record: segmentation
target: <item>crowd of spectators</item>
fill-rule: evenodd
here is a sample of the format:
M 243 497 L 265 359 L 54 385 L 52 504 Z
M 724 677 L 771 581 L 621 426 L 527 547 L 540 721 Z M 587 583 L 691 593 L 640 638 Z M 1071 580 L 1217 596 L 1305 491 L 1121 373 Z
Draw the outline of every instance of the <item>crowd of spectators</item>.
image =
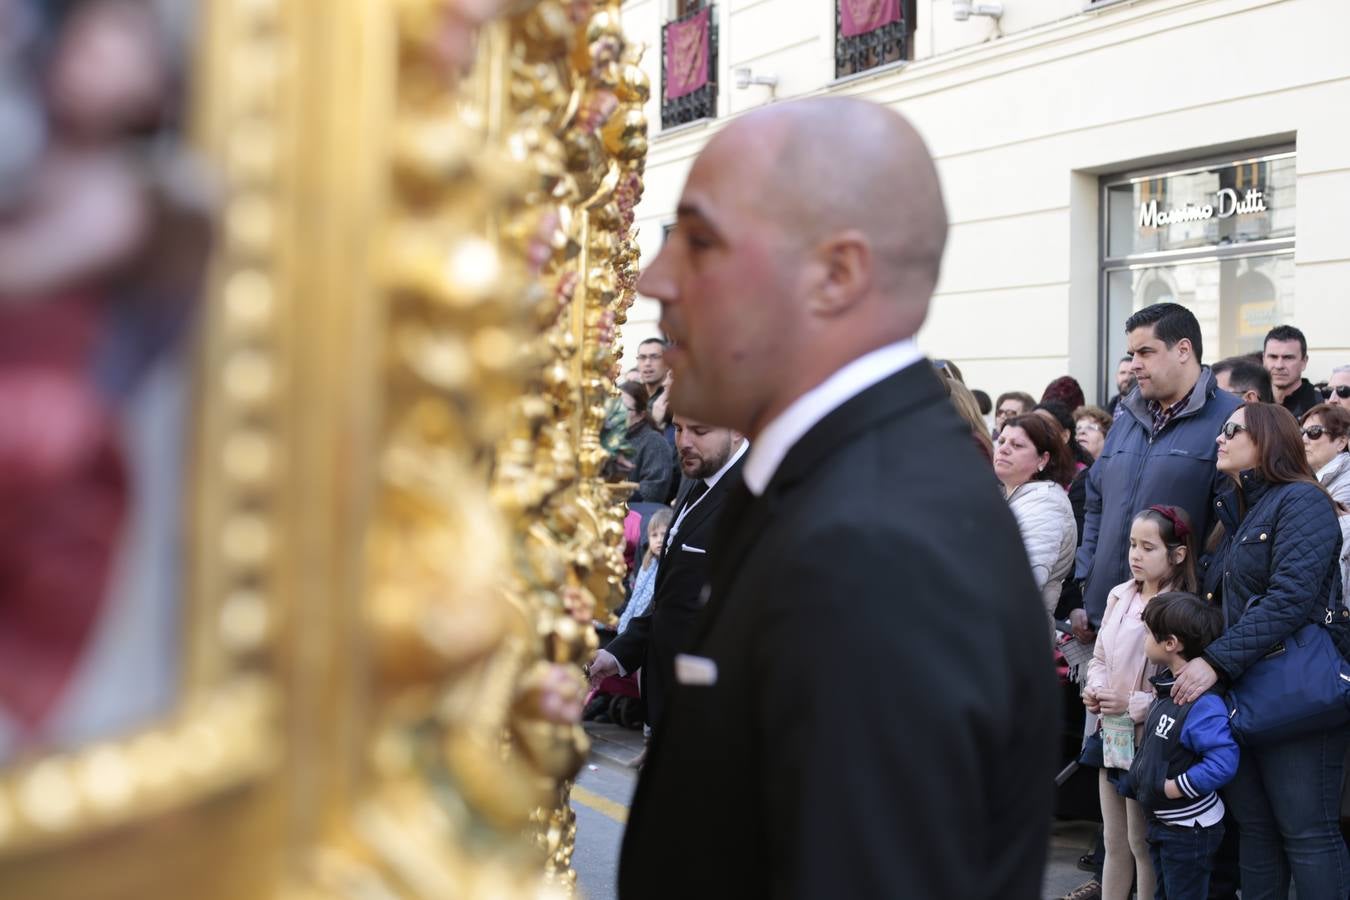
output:
M 1300 329 L 1284 324 L 1267 333 L 1261 351 L 1205 364 L 1199 322 L 1183 306 L 1162 302 L 1138 311 L 1125 326 L 1130 350 L 1117 364 L 1114 395 L 1104 408 L 1087 404 L 1079 383 L 1067 375 L 1054 379 L 1040 394 L 1005 390 L 990 407 L 995 475 L 1016 517 L 1062 658 L 1065 688 L 1081 699 L 1080 718 L 1070 717 L 1066 728 L 1083 735 L 1066 770 L 1095 768 L 1103 830 L 1096 850 L 1079 861 L 1095 875 L 1068 898 L 1186 897 L 1285 896 L 1292 881 L 1299 897 L 1340 898 L 1350 895 L 1350 862 L 1339 819 L 1350 727 L 1309 727 L 1276 742 L 1240 747 L 1228 729 L 1224 697 L 1251 667 L 1308 623 L 1325 624 L 1343 655 L 1350 649 L 1345 623 L 1350 567 L 1350 365 L 1337 365 L 1324 384 L 1307 380 L 1308 342 Z M 948 388 L 959 413 L 971 419 L 958 392 Z M 942 362 L 938 375 L 952 379 L 953 365 Z M 1160 724 L 1185 721 L 1167 736 Z
M 1350 577 L 1350 364 L 1337 366 L 1324 384 L 1307 380 L 1307 338 L 1292 325 L 1273 328 L 1258 352 L 1205 364 L 1199 323 L 1187 309 L 1162 302 L 1138 311 L 1126 324 L 1130 352 L 1117 362 L 1113 396 L 1102 406 L 1089 404 L 1077 379 L 1056 377 L 1038 393 L 1005 390 L 994 399 L 968 385 L 955 362 L 935 359 L 933 367 L 976 450 L 988 461 L 1018 526 L 1076 715 L 1065 722 L 1075 736 L 1067 770 L 1093 771 L 1103 828 L 1098 847 L 1079 862 L 1095 875 L 1068 897 L 1229 897 L 1282 896 L 1292 881 L 1300 897 L 1341 898 L 1350 894 L 1350 860 L 1338 821 L 1350 728 L 1313 728 L 1275 744 L 1240 747 L 1229 730 L 1223 696 L 1263 656 L 1307 623 L 1330 623 L 1338 648 L 1350 649 L 1343 616 Z M 631 502 L 669 504 L 682 484 L 665 398 L 670 379 L 661 339 L 640 344 L 637 366 L 619 384 L 626 432 L 615 475 L 637 483 Z M 637 554 L 631 600 L 620 627 L 646 611 L 662 552 L 656 547 Z M 663 534 L 670 510 L 652 524 Z

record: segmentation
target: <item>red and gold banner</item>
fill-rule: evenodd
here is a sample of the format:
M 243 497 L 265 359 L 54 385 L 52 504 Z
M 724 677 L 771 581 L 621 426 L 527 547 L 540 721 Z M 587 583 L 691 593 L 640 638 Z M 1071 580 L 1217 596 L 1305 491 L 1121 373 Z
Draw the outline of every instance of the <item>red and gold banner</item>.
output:
M 668 24 L 665 34 L 665 100 L 671 100 L 689 94 L 707 84 L 710 79 L 710 8 L 706 7 L 685 20 Z
M 839 4 L 842 36 L 849 37 L 860 35 L 901 20 L 901 9 L 900 0 L 836 0 Z

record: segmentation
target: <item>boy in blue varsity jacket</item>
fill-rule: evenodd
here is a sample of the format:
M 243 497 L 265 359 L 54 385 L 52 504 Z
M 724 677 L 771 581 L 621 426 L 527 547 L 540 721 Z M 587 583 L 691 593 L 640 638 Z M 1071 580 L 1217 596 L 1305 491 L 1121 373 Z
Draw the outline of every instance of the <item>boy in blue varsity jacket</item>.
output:
M 1148 842 L 1156 876 L 1156 900 L 1206 900 L 1210 876 L 1223 831 L 1224 804 L 1216 791 L 1234 779 L 1240 754 L 1230 729 L 1225 701 L 1213 689 L 1185 707 L 1170 698 L 1176 670 L 1199 655 L 1223 630 L 1222 612 L 1189 593 L 1171 592 L 1157 595 L 1143 608 L 1146 656 L 1164 669 L 1152 679 L 1157 692 L 1144 726 L 1142 741 L 1120 791 L 1136 798 L 1149 815 Z

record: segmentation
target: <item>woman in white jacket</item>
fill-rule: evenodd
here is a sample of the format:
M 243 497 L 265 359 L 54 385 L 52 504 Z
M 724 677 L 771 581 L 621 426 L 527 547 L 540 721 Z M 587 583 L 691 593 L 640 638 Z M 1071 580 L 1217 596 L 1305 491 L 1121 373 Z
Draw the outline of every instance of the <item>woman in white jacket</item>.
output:
M 1067 447 L 1060 437 L 1042 417 L 1031 414 L 1015 417 L 1006 423 L 999 435 L 994 456 L 994 470 L 1017 521 L 1037 587 L 1041 593 L 1052 632 L 1053 616 L 1064 580 L 1073 569 L 1077 539 L 1077 530 L 1072 508 L 1063 485 L 1074 475 L 1074 462 Z

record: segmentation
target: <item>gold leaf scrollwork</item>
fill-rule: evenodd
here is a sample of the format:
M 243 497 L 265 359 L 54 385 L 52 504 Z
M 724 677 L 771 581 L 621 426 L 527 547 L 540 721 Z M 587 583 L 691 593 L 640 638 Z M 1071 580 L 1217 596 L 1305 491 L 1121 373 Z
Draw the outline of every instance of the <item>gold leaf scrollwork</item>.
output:
M 359 851 L 330 845 L 315 863 L 328 887 L 381 883 L 396 895 L 511 896 L 576 887 L 570 864 L 577 829 L 567 796 L 589 746 L 582 728 L 548 720 L 538 698 L 547 690 L 584 691 L 580 665 L 596 647 L 592 621 L 622 600 L 624 485 L 604 484 L 600 434 L 620 355 L 618 330 L 634 297 L 637 253 L 632 226 L 647 142 L 643 107 L 650 89 L 619 26 L 619 3 L 543 0 L 478 31 L 478 61 L 451 102 L 437 60 L 438 4 L 406 0 L 400 5 L 398 104 L 391 144 L 390 236 L 384 258 L 386 384 L 377 493 L 369 539 L 370 589 L 365 600 L 375 640 L 377 731 L 370 744 L 375 783 L 350 827 Z M 522 876 L 520 850 L 502 835 L 531 836 L 521 846 L 545 859 L 542 882 Z
M 511 437 L 501 447 L 494 488 L 518 542 L 513 597 L 531 610 L 543 655 L 550 660 L 578 665 L 592 654 L 596 642 L 591 622 L 622 602 L 624 501 L 632 486 L 603 484 L 600 473 L 608 456 L 599 440 L 620 357 L 619 331 L 635 293 L 637 252 L 632 213 L 640 195 L 647 134 L 643 106 L 651 92 L 638 61 L 641 50 L 628 44 L 619 25 L 619 3 L 562 3 L 545 1 L 510 22 L 513 73 L 511 103 L 522 127 L 510 140 L 543 176 L 527 199 L 529 226 L 515 230 L 549 252 L 536 257 L 544 286 L 533 352 L 544 363 L 518 407 Z M 535 814 L 537 840 L 547 855 L 549 881 L 571 891 L 576 882 L 570 864 L 576 825 L 568 803 L 569 783 L 557 783 L 555 801 Z M 550 733 L 553 748 L 541 748 L 542 730 L 519 723 L 514 738 L 542 775 L 561 782 L 573 776 L 587 746 L 582 730 Z M 547 115 L 566 97 L 563 116 Z

